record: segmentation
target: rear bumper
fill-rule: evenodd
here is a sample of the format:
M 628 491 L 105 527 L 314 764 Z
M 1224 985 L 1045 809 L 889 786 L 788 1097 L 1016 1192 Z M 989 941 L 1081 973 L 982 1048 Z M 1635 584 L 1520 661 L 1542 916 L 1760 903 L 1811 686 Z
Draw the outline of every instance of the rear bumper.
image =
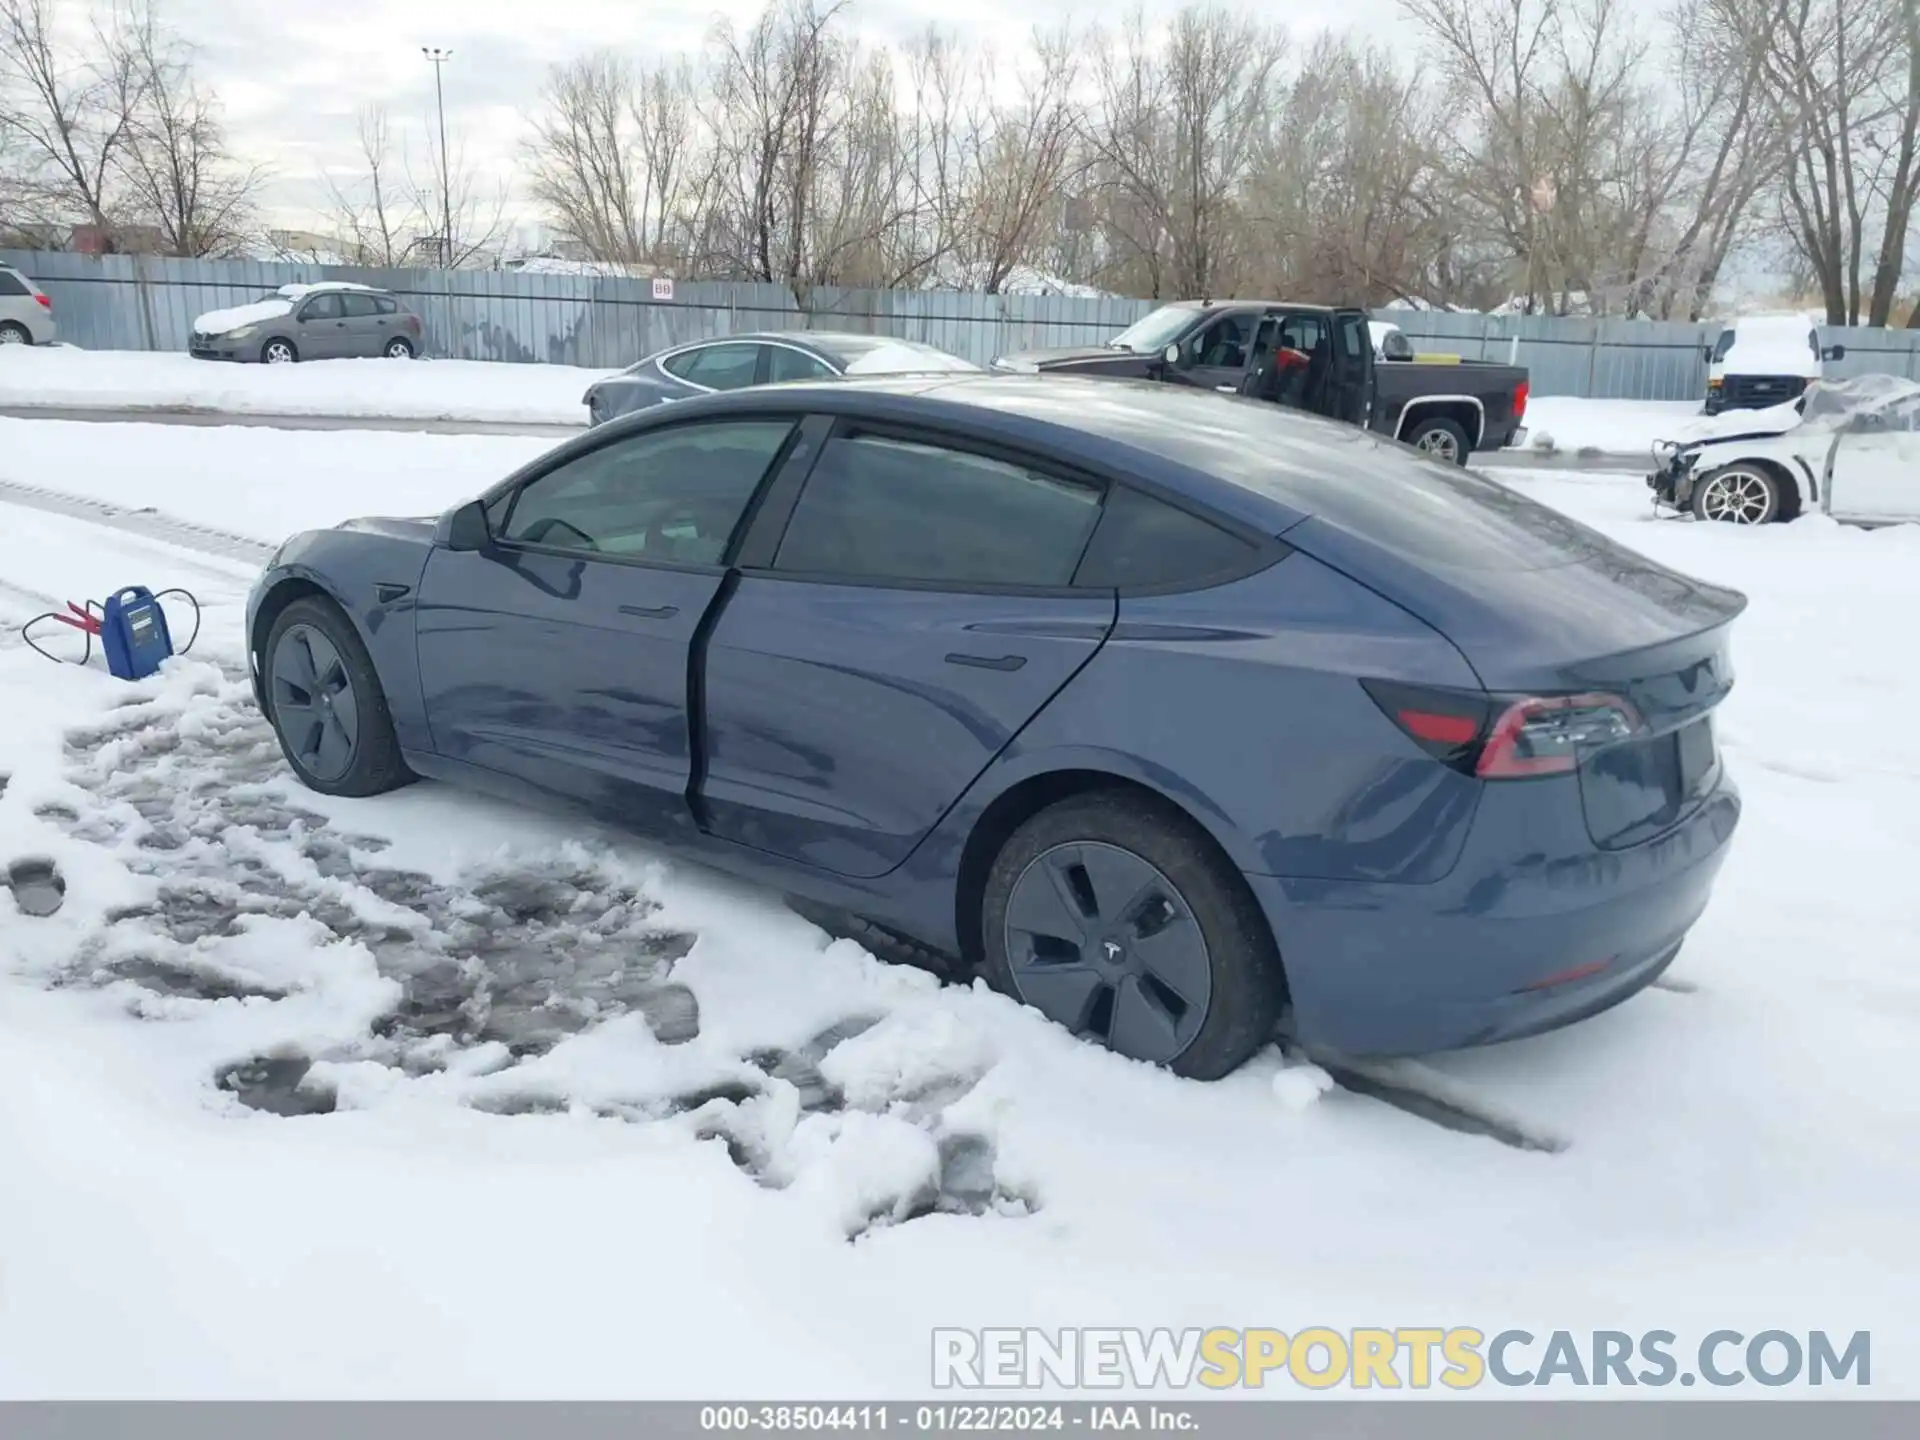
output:
M 1446 880 L 1429 886 L 1246 877 L 1277 935 L 1292 995 L 1292 1033 L 1302 1044 L 1351 1055 L 1407 1055 L 1480 1045 L 1559 1028 L 1604 1010 L 1637 993 L 1662 972 L 1705 907 L 1740 814 L 1739 791 L 1726 779 L 1684 822 L 1646 844 L 1623 851 L 1593 851 L 1556 861 L 1532 859 L 1490 870 L 1464 861 Z M 1583 972 L 1561 984 L 1552 982 L 1571 971 Z

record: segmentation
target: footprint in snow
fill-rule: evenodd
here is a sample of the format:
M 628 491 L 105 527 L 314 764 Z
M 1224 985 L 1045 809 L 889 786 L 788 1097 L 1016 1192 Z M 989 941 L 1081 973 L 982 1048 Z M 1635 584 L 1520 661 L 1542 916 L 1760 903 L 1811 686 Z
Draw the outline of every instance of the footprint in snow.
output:
M 6 882 L 21 913 L 30 917 L 43 918 L 56 914 L 64 902 L 66 885 L 56 866 L 49 859 L 30 858 L 14 861 L 6 872 Z

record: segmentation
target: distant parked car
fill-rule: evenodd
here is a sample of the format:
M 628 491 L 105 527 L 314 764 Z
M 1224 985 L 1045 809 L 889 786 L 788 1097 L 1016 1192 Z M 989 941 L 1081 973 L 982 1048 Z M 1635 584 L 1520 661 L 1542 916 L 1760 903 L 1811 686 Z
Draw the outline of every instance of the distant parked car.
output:
M 390 293 L 345 281 L 287 285 L 252 304 L 205 313 L 195 319 L 188 350 L 197 359 L 278 363 L 337 358 L 411 358 L 421 352 L 423 327 L 419 318 Z
M 1920 523 L 1920 384 L 1897 376 L 1869 374 L 1844 381 L 1813 381 L 1794 403 L 1689 422 L 1682 437 L 1655 446 L 1656 469 L 1647 479 L 1657 504 L 1692 513 L 1697 519 L 1747 525 L 1791 520 L 1812 510 L 1855 524 Z
M 33 281 L 12 266 L 0 265 L 0 344 L 46 344 L 53 341 L 57 333 L 51 300 Z
M 661 351 L 591 387 L 583 398 L 592 425 L 672 401 L 770 383 L 819 380 L 854 374 L 941 372 L 978 372 L 979 366 L 929 345 L 870 334 L 818 331 L 748 334 L 703 340 Z

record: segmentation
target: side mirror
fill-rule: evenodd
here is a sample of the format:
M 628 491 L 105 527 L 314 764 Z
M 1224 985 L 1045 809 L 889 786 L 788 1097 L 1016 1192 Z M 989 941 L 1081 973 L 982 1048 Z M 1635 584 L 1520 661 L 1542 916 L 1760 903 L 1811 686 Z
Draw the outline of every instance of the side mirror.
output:
M 1178 366 L 1181 359 L 1181 347 L 1176 344 L 1171 344 L 1164 350 L 1163 359 L 1168 366 Z
M 1843 344 L 1836 344 L 1823 351 L 1823 360 L 1836 361 L 1845 359 L 1846 349 Z
M 447 518 L 445 547 L 454 551 L 479 551 L 486 547 L 491 538 L 485 507 L 478 499 L 466 503 L 451 512 Z

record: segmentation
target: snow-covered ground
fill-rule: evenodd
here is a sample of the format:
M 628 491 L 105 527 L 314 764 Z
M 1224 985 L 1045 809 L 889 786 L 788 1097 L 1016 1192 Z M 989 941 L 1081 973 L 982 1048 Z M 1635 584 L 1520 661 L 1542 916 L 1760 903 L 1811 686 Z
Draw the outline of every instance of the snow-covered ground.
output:
M 1637 477 L 1501 471 L 1500 477 L 1675 565 L 1748 591 L 1722 736 L 1748 809 L 1716 896 L 1664 987 L 1562 1034 L 1398 1067 L 1398 1083 L 1451 1097 L 1543 1149 L 1452 1131 L 1316 1078 L 1271 1052 L 1221 1084 L 1191 1084 L 1086 1047 L 1001 998 L 882 965 L 755 892 L 614 836 L 425 783 L 374 801 L 331 801 L 294 787 L 245 689 L 237 628 L 255 554 L 287 530 L 361 513 L 434 510 L 476 491 L 529 453 L 516 439 L 0 423 L 0 878 L 0 1075 L 0 1396 L 830 1396 L 927 1393 L 932 1326 L 1471 1325 L 1484 1329 L 1872 1330 L 1874 1395 L 1920 1395 L 1911 1202 L 1920 1189 L 1920 987 L 1912 938 L 1920 929 L 1920 766 L 1903 719 L 1920 705 L 1911 634 L 1920 595 L 1920 530 L 1851 531 L 1814 517 L 1761 532 L 1652 519 Z M 14 640 L 14 623 L 51 602 L 135 583 L 190 586 L 209 608 L 195 654 L 137 686 L 45 662 Z
M 87 350 L 58 347 L 8 347 L 0 353 L 0 406 L 199 409 L 245 414 L 360 417 L 586 425 L 584 395 L 591 384 L 613 372 L 566 366 L 450 360 L 350 359 L 275 366 L 197 361 L 186 354 Z
M 1682 433 L 1703 419 L 1700 401 L 1597 400 L 1578 397 L 1534 396 L 1528 401 L 1525 422 L 1528 433 L 1527 448 L 1546 453 L 1577 455 L 1581 453 L 1646 457 L 1657 440 L 1682 438 Z

